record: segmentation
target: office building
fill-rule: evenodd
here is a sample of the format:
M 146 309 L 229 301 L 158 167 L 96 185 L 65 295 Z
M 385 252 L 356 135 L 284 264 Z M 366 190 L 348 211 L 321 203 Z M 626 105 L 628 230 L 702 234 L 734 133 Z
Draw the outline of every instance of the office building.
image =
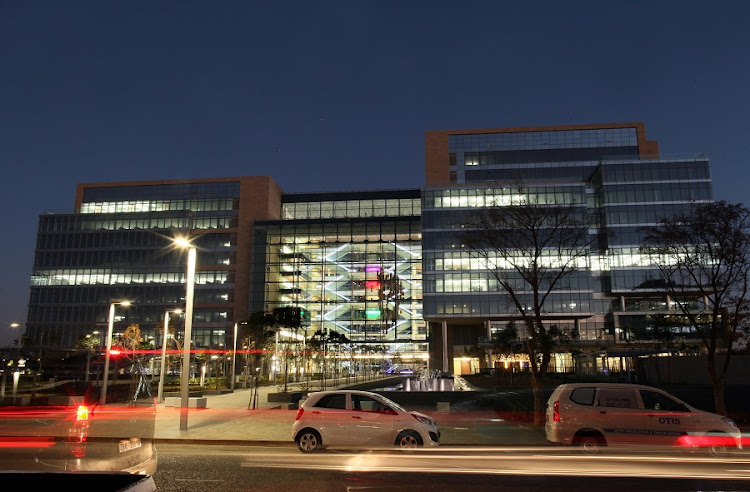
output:
M 706 156 L 660 154 L 658 143 L 647 139 L 643 123 L 428 131 L 425 140 L 425 185 L 424 189 L 285 194 L 271 177 L 251 177 L 85 184 L 78 185 L 74 213 L 41 215 L 30 299 L 26 338 L 34 346 L 73 347 L 80 337 L 104 332 L 109 303 L 127 298 L 133 305 L 117 308 L 116 325 L 119 330 L 136 323 L 155 347 L 161 346 L 161 325 L 165 312 L 185 303 L 185 255 L 171 246 L 175 235 L 195 236 L 198 249 L 192 341 L 196 349 L 226 349 L 232 342 L 233 325 L 253 313 L 291 305 L 303 309 L 300 337 L 334 333 L 347 339 L 351 357 L 374 363 L 350 363 L 349 369 L 416 370 L 425 366 L 457 373 L 473 372 L 490 364 L 523 364 L 522 357 L 488 361 L 476 347 L 518 317 L 494 279 L 461 245 L 460 232 L 473 212 L 483 207 L 513 204 L 521 195 L 538 203 L 577 204 L 590 223 L 591 247 L 584 267 L 545 304 L 547 322 L 577 334 L 576 362 L 572 350 L 556 355 L 555 370 L 570 370 L 576 363 L 601 365 L 602 350 L 614 356 L 621 347 L 629 347 L 655 323 L 655 315 L 665 315 L 675 334 L 689 339 L 693 331 L 680 318 L 655 269 L 639 253 L 642 226 L 657 225 L 660 219 L 712 200 L 711 170 Z
M 575 204 L 586 209 L 592 239 L 585 266 L 567 281 L 565 288 L 551 294 L 544 307 L 547 321 L 578 336 L 577 350 L 600 353 L 602 348 L 609 350 L 633 341 L 635 333 L 647 333 L 657 314 L 668 314 L 676 334 L 690 338 L 693 329 L 684 325 L 655 268 L 639 252 L 641 241 L 640 227 L 657 225 L 661 219 L 713 200 L 709 163 L 705 156 L 660 156 L 657 142 L 647 140 L 643 123 L 624 124 L 443 131 L 426 132 L 426 185 L 423 195 L 423 241 L 424 319 L 430 323 L 431 339 L 448 341 L 443 357 L 458 361 L 447 366 L 458 372 L 472 370 L 466 363 L 471 361 L 476 369 L 480 359 L 460 356 L 471 348 L 480 337 L 488 339 L 492 333 L 521 318 L 491 273 L 482 267 L 460 243 L 461 233 L 473 211 L 483 207 L 512 205 L 520 200 L 543 204 Z M 569 354 L 557 354 L 557 370 L 569 370 L 574 363 Z M 512 363 L 523 365 L 522 360 L 513 358 Z
M 191 235 L 198 250 L 192 339 L 196 347 L 221 348 L 230 340 L 235 321 L 248 317 L 250 260 L 252 230 L 255 219 L 279 218 L 281 190 L 269 176 L 186 180 L 84 184 L 77 186 L 74 214 L 45 214 L 40 217 L 36 252 L 32 277 L 26 336 L 32 345 L 42 346 L 73 347 L 80 337 L 95 335 L 103 339 L 107 327 L 109 302 L 129 300 L 133 305 L 116 309 L 115 331 L 121 331 L 133 324 L 138 324 L 142 334 L 156 346 L 161 346 L 163 318 L 166 311 L 185 306 L 186 253 L 173 246 L 173 237 Z

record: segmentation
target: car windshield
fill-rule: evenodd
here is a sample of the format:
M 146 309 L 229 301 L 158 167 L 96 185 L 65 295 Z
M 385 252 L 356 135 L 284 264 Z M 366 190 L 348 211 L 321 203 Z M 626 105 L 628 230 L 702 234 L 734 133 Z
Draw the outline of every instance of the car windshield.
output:
M 0 244 L 0 470 L 82 476 L 152 477 L 158 491 L 511 490 L 750 490 L 750 0 L 699 1 L 479 0 L 96 1 L 0 0 L 0 153 L 3 240 Z M 126 488 L 66 482 L 55 475 L 46 487 L 84 491 Z M 35 485 L 0 475 L 4 491 L 36 490 Z

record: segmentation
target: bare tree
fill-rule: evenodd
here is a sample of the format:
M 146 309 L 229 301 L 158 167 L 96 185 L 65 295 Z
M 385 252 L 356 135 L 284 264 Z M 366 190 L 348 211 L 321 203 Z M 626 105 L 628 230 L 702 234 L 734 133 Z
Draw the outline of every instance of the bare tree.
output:
M 481 260 L 510 300 L 511 305 L 525 329 L 524 347 L 530 363 L 532 388 L 534 396 L 534 423 L 541 426 L 544 422 L 544 405 L 543 382 L 550 365 L 552 351 L 558 342 L 560 330 L 550 330 L 546 323 L 556 318 L 549 315 L 548 300 L 556 290 L 566 287 L 570 276 L 587 267 L 591 239 L 585 203 L 541 203 L 519 183 L 514 199 L 508 204 L 479 209 L 472 217 L 461 235 L 462 247 Z
M 660 271 L 666 286 L 678 308 L 689 320 L 702 344 L 707 356 L 707 370 L 713 386 L 715 409 L 716 413 L 725 414 L 724 383 L 729 368 L 733 343 L 743 336 L 747 336 L 750 280 L 750 211 L 742 205 L 720 201 L 697 206 L 691 213 L 681 214 L 662 220 L 659 226 L 643 228 L 645 245 L 641 248 Z M 693 302 L 696 296 L 704 299 L 706 304 Z
M 258 363 L 261 359 L 267 344 L 271 337 L 270 329 L 275 323 L 274 317 L 271 313 L 261 312 L 253 312 L 247 320 L 241 321 L 238 325 L 240 332 L 240 337 L 244 340 L 243 344 L 245 348 L 245 360 L 246 364 L 251 361 L 252 372 L 256 377 L 258 376 L 257 369 L 259 367 Z

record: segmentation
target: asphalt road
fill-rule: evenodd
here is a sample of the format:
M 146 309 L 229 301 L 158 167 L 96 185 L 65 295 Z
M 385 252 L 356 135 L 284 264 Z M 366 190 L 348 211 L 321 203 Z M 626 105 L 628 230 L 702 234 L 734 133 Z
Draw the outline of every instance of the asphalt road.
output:
M 226 492 L 245 491 L 390 491 L 394 490 L 437 491 L 523 490 L 566 491 L 593 489 L 663 491 L 684 490 L 750 490 L 750 456 L 745 453 L 719 459 L 700 454 L 669 454 L 646 451 L 611 450 L 596 456 L 588 456 L 569 448 L 496 448 L 441 448 L 414 452 L 333 450 L 307 455 L 288 447 L 164 444 L 159 446 L 159 466 L 153 477 L 159 492 L 189 491 L 193 492 L 216 491 Z

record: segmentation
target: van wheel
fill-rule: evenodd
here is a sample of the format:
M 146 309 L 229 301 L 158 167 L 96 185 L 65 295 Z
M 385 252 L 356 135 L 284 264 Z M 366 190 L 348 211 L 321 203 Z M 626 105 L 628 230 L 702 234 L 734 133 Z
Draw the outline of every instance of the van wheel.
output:
M 729 447 L 726 442 L 731 438 L 728 435 L 722 432 L 712 432 L 708 434 L 712 437 L 711 442 L 708 448 L 710 455 L 716 457 L 726 457 L 729 453 Z
M 578 435 L 574 437 L 573 445 L 580 446 L 583 452 L 591 455 L 599 453 L 601 449 L 601 447 L 606 446 L 606 441 L 604 437 L 598 434 L 589 434 L 585 435 Z

